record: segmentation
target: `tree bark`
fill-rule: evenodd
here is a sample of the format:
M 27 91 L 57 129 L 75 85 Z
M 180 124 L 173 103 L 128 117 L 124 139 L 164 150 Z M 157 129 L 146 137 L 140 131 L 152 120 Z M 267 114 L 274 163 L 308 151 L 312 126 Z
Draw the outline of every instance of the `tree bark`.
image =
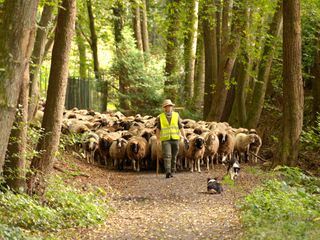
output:
M 187 107 L 190 106 L 192 98 L 193 98 L 194 94 L 194 86 L 195 68 L 195 64 L 197 44 L 198 22 L 198 11 L 199 1 L 197 0 L 192 0 L 190 4 L 190 8 L 187 14 L 190 14 L 188 20 L 188 21 L 190 25 L 190 29 L 189 29 L 186 37 L 185 56 L 185 82 L 184 95 L 187 96 L 185 103 Z
M 239 0 L 234 2 L 234 6 L 233 8 L 234 14 L 232 22 L 232 30 L 230 40 L 227 41 L 228 37 L 223 32 L 222 41 L 222 52 L 220 56 L 219 68 L 218 73 L 218 80 L 216 85 L 214 91 L 212 102 L 209 115 L 208 114 L 207 120 L 212 121 L 220 121 L 226 102 L 228 89 L 227 88 L 226 83 L 230 81 L 230 79 L 234 64 L 237 56 L 237 52 L 240 46 L 241 34 L 242 36 L 246 23 L 245 21 L 246 17 L 246 0 Z M 223 29 L 228 27 L 224 21 L 223 21 Z
M 197 52 L 197 56 L 196 73 L 194 87 L 194 93 L 193 100 L 195 108 L 196 109 L 200 112 L 200 109 L 202 109 L 203 101 L 204 90 L 205 74 L 205 56 L 204 51 L 203 34 L 202 34 L 198 36 Z
M 142 35 L 143 49 L 145 53 L 148 53 L 149 51 L 149 41 L 148 24 L 147 9 L 146 0 L 142 0 L 142 9 L 141 7 L 142 15 L 142 19 L 141 23 Z
M 11 130 L 11 133 L 8 148 L 8 158 L 4 165 L 4 177 L 6 185 L 11 189 L 17 192 L 24 192 L 26 187 L 25 176 L 26 155 L 27 145 L 27 131 L 28 109 L 29 80 L 30 75 L 29 72 L 29 64 L 27 64 L 24 74 L 23 79 L 23 83 L 20 92 L 18 104 L 18 111 L 16 115 L 14 126 Z
M 302 76 L 301 70 L 302 66 L 301 61 L 301 29 L 300 6 L 300 0 L 283 1 L 283 20 L 284 18 L 283 26 L 283 100 L 283 130 L 281 142 L 281 163 L 290 166 L 294 166 L 297 164 L 299 149 L 299 141 L 302 129 L 303 121 L 303 106 L 304 102 Z
M 264 103 L 265 95 L 268 84 L 275 48 L 275 44 L 279 36 L 281 31 L 283 15 L 282 12 L 282 0 L 280 0 L 267 34 L 268 37 L 265 43 L 261 61 L 259 65 L 258 75 L 257 80 L 255 84 L 252 96 L 251 104 L 249 106 L 248 115 L 246 125 L 246 127 L 251 128 L 256 128 L 260 118 Z
M 30 166 L 31 172 L 28 176 L 27 181 L 28 193 L 31 194 L 35 193 L 39 195 L 43 194 L 45 190 L 45 178 L 52 170 L 55 157 L 58 151 L 58 147 L 60 139 L 62 121 L 67 83 L 69 54 L 71 47 L 71 43 L 75 25 L 76 7 L 76 0 L 63 0 L 62 3 L 61 8 L 59 8 L 57 25 L 56 29 L 54 45 L 52 53 L 51 67 L 49 79 L 49 84 L 48 88 L 46 105 L 43 118 L 42 126 L 44 132 L 38 143 L 37 147 L 38 155 L 33 158 Z
M 179 10 L 178 8 L 180 0 L 168 0 L 168 16 L 167 14 L 168 24 L 167 36 L 166 41 L 167 41 L 166 52 L 166 57 L 165 74 L 166 78 L 165 82 L 164 91 L 165 98 L 170 98 L 175 102 L 177 98 L 178 92 L 177 93 L 178 85 L 177 81 L 179 72 L 178 69 L 178 35 L 180 23 L 179 16 Z
M 216 28 L 212 24 L 212 18 L 204 18 L 203 21 L 203 36 L 204 40 L 205 58 L 205 77 L 204 92 L 204 96 L 203 119 L 207 119 L 212 103 L 213 89 L 214 85 L 218 82 L 218 56 L 216 40 L 217 40 L 216 35 Z M 206 3 L 204 7 L 204 14 L 207 14 L 209 8 L 213 8 L 214 6 L 211 2 L 211 4 Z
M 141 28 L 141 27 L 140 8 L 139 3 L 136 0 L 132 1 L 132 10 L 133 20 L 132 18 L 134 34 L 136 42 L 137 48 L 141 51 L 143 51 L 143 44 Z
M 0 28 L 0 127 L 1 131 L 0 146 L 0 172 L 1 174 L 6 152 L 10 134 L 16 112 L 16 108 L 23 79 L 23 75 L 30 58 L 31 53 L 34 42 L 32 41 L 35 30 L 35 17 L 37 9 L 38 0 L 18 0 L 14 1 L 8 0 L 4 2 L 3 9 L 4 13 Z
M 48 34 L 50 26 L 49 26 L 53 19 L 53 14 L 54 6 L 51 5 L 57 0 L 50 0 L 45 5 L 42 12 L 41 18 L 38 25 L 34 47 L 31 58 L 32 63 L 30 67 L 30 88 L 29 95 L 30 99 L 28 109 L 28 120 L 30 121 L 34 116 L 36 112 L 40 96 L 39 87 L 39 78 L 40 70 L 42 63 L 45 49 L 45 45 L 47 41 Z

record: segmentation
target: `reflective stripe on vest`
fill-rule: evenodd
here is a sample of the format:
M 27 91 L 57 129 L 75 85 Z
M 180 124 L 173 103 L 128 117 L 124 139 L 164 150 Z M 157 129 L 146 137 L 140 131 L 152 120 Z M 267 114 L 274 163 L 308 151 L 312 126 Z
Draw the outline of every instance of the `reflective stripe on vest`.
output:
M 180 139 L 179 128 L 178 124 L 179 114 L 176 112 L 172 112 L 172 115 L 170 125 L 168 121 L 165 113 L 161 113 L 159 117 L 160 117 L 160 123 L 161 127 L 160 134 L 160 139 L 161 141 L 174 140 L 178 140 Z

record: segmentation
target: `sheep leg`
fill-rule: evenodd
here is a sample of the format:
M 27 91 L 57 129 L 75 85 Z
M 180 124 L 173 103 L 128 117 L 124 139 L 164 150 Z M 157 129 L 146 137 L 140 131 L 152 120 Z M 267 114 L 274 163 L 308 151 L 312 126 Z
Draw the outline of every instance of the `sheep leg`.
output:
M 137 160 L 137 172 L 141 171 L 140 170 L 140 160 Z
M 210 165 L 211 156 L 207 156 L 206 159 L 207 169 L 208 173 L 210 169 L 209 165 Z
M 222 154 L 222 164 L 225 164 L 227 161 L 226 160 L 228 156 L 224 154 Z
M 184 162 L 185 169 L 188 169 L 188 159 L 186 158 L 185 157 Z
M 198 158 L 197 161 L 198 167 L 197 171 L 198 169 L 198 173 L 201 173 L 201 166 L 200 168 L 201 164 L 200 163 L 203 159 Z
M 192 169 L 189 171 L 193 172 L 194 171 L 193 160 L 194 159 L 189 159 L 189 167 Z
M 255 155 L 259 155 L 258 154 L 258 153 L 260 149 L 260 147 L 257 147 L 256 152 L 255 150 Z M 254 156 L 254 160 L 256 164 L 258 162 L 258 158 L 255 156 Z
M 134 171 L 136 171 L 136 161 L 134 160 L 132 160 L 133 168 Z

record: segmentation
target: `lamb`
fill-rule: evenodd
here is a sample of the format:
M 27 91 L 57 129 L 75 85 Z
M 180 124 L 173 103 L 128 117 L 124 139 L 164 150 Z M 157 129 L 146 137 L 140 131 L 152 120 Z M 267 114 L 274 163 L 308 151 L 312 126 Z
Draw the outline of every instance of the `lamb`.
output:
M 242 156 L 244 153 L 244 161 L 246 162 L 248 161 L 249 151 L 250 144 L 254 143 L 256 138 L 254 134 L 252 134 L 238 133 L 235 138 L 235 152 L 237 155 L 239 162 L 241 162 Z
M 189 146 L 187 151 L 186 152 L 186 158 L 187 158 L 189 162 L 189 166 L 191 167 L 191 172 L 195 171 L 194 170 L 194 169 L 200 173 L 201 172 L 200 163 L 202 158 L 203 158 L 205 150 L 204 142 L 205 142 L 204 138 L 198 135 L 191 135 L 189 141 Z M 194 166 L 195 164 L 195 168 Z
M 231 160 L 232 155 L 234 150 L 235 140 L 233 134 L 230 132 L 222 131 L 224 132 L 218 132 L 217 137 L 218 135 L 219 143 L 218 153 L 221 158 L 223 164 L 227 162 L 227 160 Z
M 208 172 L 210 169 L 210 161 L 211 163 L 212 169 L 214 168 L 213 159 L 217 157 L 219 146 L 219 140 L 217 135 L 213 132 L 210 132 L 203 134 L 203 136 L 205 140 L 205 148 L 204 159 L 206 159 L 207 169 Z
M 94 163 L 94 157 L 95 153 L 99 146 L 99 137 L 96 133 L 92 132 L 89 132 L 84 135 L 84 139 L 82 143 L 82 147 L 84 150 L 84 155 L 87 161 L 87 163 Z
M 129 159 L 132 161 L 133 165 L 133 170 L 139 172 L 140 170 L 140 161 L 146 158 L 148 154 L 148 144 L 146 140 L 142 137 L 133 136 L 130 140 L 129 140 L 126 148 L 126 152 Z
M 119 138 L 115 141 L 113 141 L 110 147 L 109 151 L 110 157 L 113 161 L 113 165 L 118 167 L 119 171 L 121 169 L 123 169 L 123 162 L 126 157 L 126 147 L 128 142 L 126 139 L 122 138 Z

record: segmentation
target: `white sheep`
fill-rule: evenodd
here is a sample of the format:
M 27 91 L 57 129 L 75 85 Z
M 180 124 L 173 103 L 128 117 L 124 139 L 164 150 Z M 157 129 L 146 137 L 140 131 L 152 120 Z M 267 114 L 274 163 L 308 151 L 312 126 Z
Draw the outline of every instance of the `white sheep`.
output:
M 110 157 L 113 161 L 113 165 L 118 167 L 118 169 L 123 169 L 123 161 L 125 160 L 126 156 L 126 147 L 128 142 L 126 139 L 122 138 L 118 138 L 117 140 L 113 141 L 110 147 L 109 151 Z
M 213 132 L 211 131 L 204 134 L 203 135 L 203 136 L 205 140 L 205 148 L 204 159 L 206 159 L 207 171 L 209 171 L 210 167 L 210 161 L 211 163 L 212 170 L 214 168 L 214 164 L 213 161 L 215 157 L 217 160 L 217 156 L 219 147 L 219 141 L 218 136 Z
M 250 144 L 254 143 L 256 138 L 254 134 L 252 134 L 238 133 L 235 137 L 235 152 L 237 155 L 239 162 L 241 162 L 241 159 L 244 158 L 244 161 L 247 162 L 249 154 L 249 150 Z M 244 155 L 244 157 L 241 156 Z

